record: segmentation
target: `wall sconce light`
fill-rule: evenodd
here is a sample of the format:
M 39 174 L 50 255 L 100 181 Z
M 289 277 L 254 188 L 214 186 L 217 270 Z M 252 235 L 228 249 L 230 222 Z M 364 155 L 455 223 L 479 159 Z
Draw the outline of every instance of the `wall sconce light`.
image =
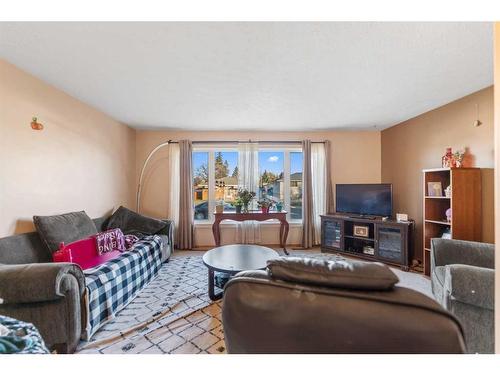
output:
M 31 124 L 31 128 L 34 130 L 43 130 L 44 127 L 43 124 L 42 124 L 37 121 L 37 117 L 33 117 L 32 120 Z
M 478 104 L 474 105 L 476 106 L 476 119 L 473 124 L 475 126 L 473 127 L 478 127 L 482 125 L 482 123 L 479 119 L 479 117 Z

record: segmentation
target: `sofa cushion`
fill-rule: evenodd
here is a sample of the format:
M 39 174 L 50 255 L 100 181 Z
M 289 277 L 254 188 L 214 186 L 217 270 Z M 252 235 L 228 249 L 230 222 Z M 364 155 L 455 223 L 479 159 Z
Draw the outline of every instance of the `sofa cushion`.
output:
M 40 263 L 50 262 L 51 257 L 46 248 L 45 244 L 37 232 L 30 232 L 6 237 L 4 238 L 0 238 L 0 263 L 7 264 L 17 264 Z
M 79 212 L 73 212 L 60 215 L 46 216 L 34 216 L 33 219 L 37 231 L 50 252 L 50 254 L 57 251 L 61 242 L 68 243 L 89 237 L 97 233 L 96 227 L 93 221 L 83 210 Z
M 161 230 L 167 225 L 165 222 L 145 216 L 139 214 L 125 207 L 121 206 L 111 215 L 107 224 L 107 229 L 119 228 L 126 234 L 142 234 L 151 235 L 155 234 Z
M 389 290 L 399 281 L 398 277 L 385 265 L 381 263 L 371 262 L 349 261 L 344 260 L 338 261 L 332 261 L 307 258 L 291 257 L 275 259 L 268 261 L 268 273 L 273 278 L 292 282 L 349 289 L 374 290 Z
M 90 237 L 85 239 L 66 244 L 64 247 L 53 253 L 53 262 L 68 262 L 77 264 L 84 270 L 95 267 L 116 258 L 121 255 L 121 251 L 117 250 L 110 251 L 100 254 L 98 248 L 95 237 Z

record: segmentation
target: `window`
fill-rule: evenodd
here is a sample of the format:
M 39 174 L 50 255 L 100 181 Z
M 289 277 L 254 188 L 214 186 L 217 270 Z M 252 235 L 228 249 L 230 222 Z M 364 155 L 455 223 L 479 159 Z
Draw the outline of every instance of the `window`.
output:
M 215 201 L 224 201 L 224 211 L 234 212 L 235 208 L 233 204 L 236 199 L 238 191 L 238 152 L 234 151 L 216 151 L 214 159 L 215 185 Z
M 209 188 L 208 190 L 209 173 L 208 164 L 209 156 L 209 152 L 200 152 L 196 151 L 192 153 L 193 171 L 193 185 L 194 195 L 193 199 L 195 212 L 194 216 L 196 220 L 208 220 L 208 216 Z
M 258 160 L 259 164 L 259 198 L 266 197 L 270 198 L 276 202 L 280 201 L 284 201 L 284 151 L 259 151 L 259 156 Z
M 195 147 L 193 154 L 193 183 L 194 215 L 196 221 L 206 221 L 211 220 L 215 209 L 216 201 L 224 200 L 224 210 L 228 212 L 234 212 L 235 208 L 233 204 L 236 198 L 238 190 L 238 152 L 236 148 L 219 146 L 201 147 Z M 268 145 L 263 145 L 259 150 L 258 158 L 259 168 L 259 188 L 256 193 L 258 198 L 266 196 L 277 202 L 282 202 L 284 208 L 288 213 L 288 221 L 302 221 L 302 152 L 300 147 L 284 147 Z

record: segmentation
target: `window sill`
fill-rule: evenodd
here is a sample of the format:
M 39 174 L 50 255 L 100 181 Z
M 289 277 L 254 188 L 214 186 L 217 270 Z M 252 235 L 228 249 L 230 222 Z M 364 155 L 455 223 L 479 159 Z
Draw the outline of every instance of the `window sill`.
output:
M 211 228 L 214 222 L 206 220 L 208 221 L 196 221 L 194 222 L 194 226 L 200 228 L 210 227 Z M 222 227 L 236 227 L 238 222 L 236 221 L 229 221 L 229 220 L 219 224 Z M 266 221 L 259 223 L 263 226 L 274 226 L 279 227 L 281 223 L 277 222 L 269 222 L 271 221 L 265 222 Z M 289 221 L 289 226 L 292 227 L 302 227 L 302 221 Z

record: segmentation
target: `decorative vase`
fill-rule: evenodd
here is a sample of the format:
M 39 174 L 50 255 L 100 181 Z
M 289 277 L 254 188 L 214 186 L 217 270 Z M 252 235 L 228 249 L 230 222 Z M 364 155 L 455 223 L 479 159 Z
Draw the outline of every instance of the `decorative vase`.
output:
M 236 205 L 235 208 L 236 209 L 236 213 L 241 213 L 242 211 L 242 206 L 240 205 Z
M 446 213 L 447 222 L 451 222 L 452 214 L 452 209 L 450 208 L 446 210 L 445 215 Z
M 444 168 L 448 168 L 452 167 L 454 163 L 454 159 L 451 146 L 450 148 L 449 146 L 447 149 L 446 147 L 446 152 L 444 156 L 443 154 L 442 161 L 442 167 Z
M 283 206 L 284 205 L 280 202 L 279 201 L 276 205 L 276 208 L 278 212 L 282 212 Z
M 261 207 L 262 214 L 263 212 L 264 214 L 269 213 L 269 207 Z

